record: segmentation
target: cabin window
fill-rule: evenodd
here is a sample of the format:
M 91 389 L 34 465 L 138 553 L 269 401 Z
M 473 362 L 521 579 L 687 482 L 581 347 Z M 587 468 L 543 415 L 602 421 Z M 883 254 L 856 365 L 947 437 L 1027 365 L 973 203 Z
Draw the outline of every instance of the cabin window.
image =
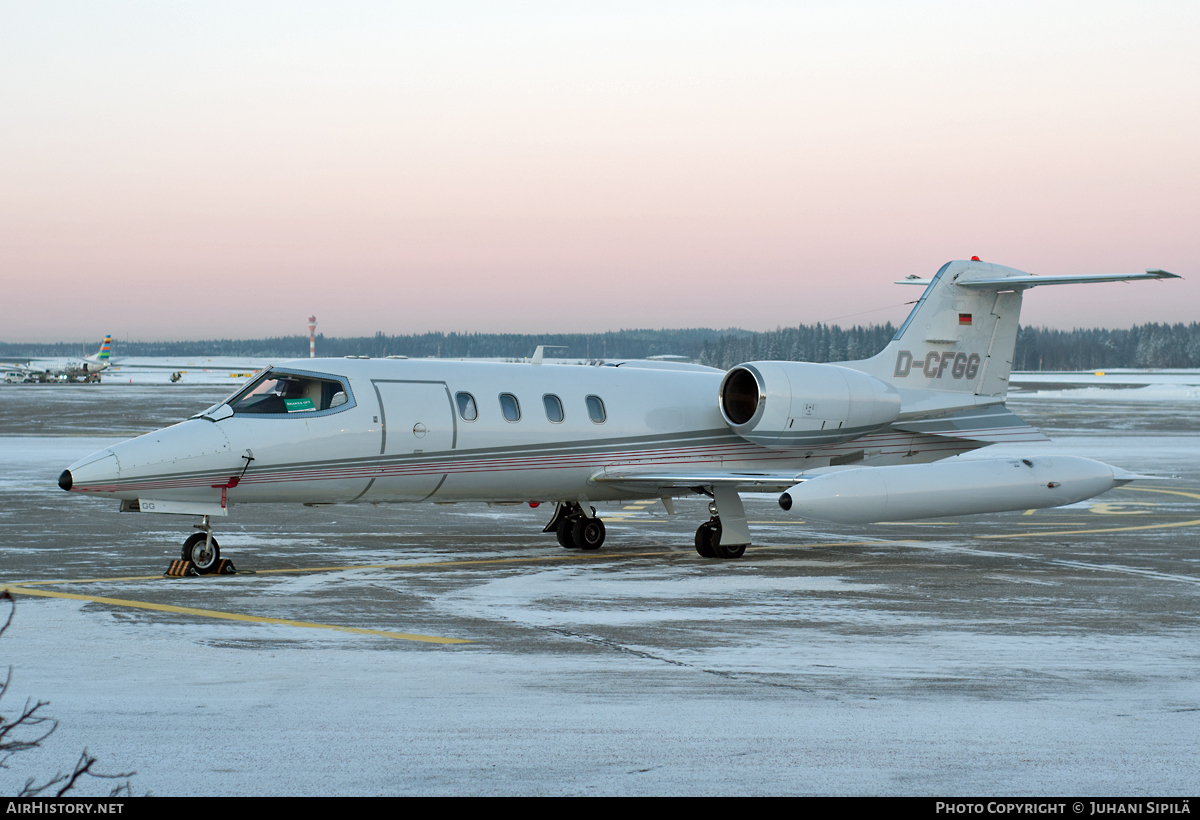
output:
M 473 421 L 477 419 L 478 414 L 475 400 L 471 394 L 464 392 L 457 392 L 456 397 L 457 406 L 461 418 L 466 421 Z
M 267 371 L 227 402 L 235 414 L 259 414 L 292 415 L 317 412 L 345 406 L 349 403 L 346 385 L 337 380 L 273 371 Z
M 600 424 L 606 422 L 606 413 L 604 403 L 598 396 L 590 395 L 586 399 L 589 417 L 593 423 Z
M 500 394 L 499 399 L 503 415 L 506 420 L 510 422 L 517 422 L 520 418 L 520 412 L 519 403 L 515 395 L 507 393 Z
M 544 405 L 548 419 L 554 423 L 561 423 L 564 418 L 564 413 L 562 403 L 558 396 L 552 394 L 548 394 L 543 397 Z

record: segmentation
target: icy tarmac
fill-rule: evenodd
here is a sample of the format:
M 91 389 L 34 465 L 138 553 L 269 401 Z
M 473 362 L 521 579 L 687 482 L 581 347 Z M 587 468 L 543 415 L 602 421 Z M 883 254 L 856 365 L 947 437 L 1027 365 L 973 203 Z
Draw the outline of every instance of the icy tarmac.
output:
M 1134 484 L 1072 507 L 903 524 L 809 525 L 786 515 L 769 495 L 747 499 L 755 545 L 740 562 L 704 561 L 691 544 L 704 504 L 681 499 L 672 518 L 657 504 L 607 505 L 608 542 L 598 555 L 566 551 L 541 532 L 547 506 L 238 507 L 217 526 L 223 554 L 257 575 L 191 579 L 161 577 L 193 522 L 187 517 L 118 514 L 115 503 L 69 496 L 54 485 L 59 471 L 82 454 L 199 411 L 229 391 L 215 387 L 102 385 L 0 388 L 0 583 L 20 582 L 13 625 L 0 639 L 0 665 L 14 667 L 5 715 L 29 697 L 44 699 L 61 726 L 41 750 L 20 755 L 0 775 L 0 792 L 70 766 L 85 745 L 106 771 L 135 771 L 133 791 L 157 794 L 887 794 L 1178 795 L 1194 793 L 1200 753 L 1200 403 L 1191 397 L 1025 395 L 1008 406 L 1053 437 L 1053 443 L 980 451 L 972 456 L 1051 453 L 1089 456 L 1135 471 L 1179 475 L 1175 481 Z

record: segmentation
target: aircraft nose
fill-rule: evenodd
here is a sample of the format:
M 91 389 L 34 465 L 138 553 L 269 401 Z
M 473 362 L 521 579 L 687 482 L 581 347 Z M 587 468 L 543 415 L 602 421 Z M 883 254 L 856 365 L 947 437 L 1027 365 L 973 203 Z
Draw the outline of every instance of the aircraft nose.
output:
M 113 492 L 119 479 L 119 466 L 116 458 L 111 449 L 106 449 L 92 454 L 72 464 L 59 476 L 58 483 L 62 489 L 85 493 L 96 492 Z

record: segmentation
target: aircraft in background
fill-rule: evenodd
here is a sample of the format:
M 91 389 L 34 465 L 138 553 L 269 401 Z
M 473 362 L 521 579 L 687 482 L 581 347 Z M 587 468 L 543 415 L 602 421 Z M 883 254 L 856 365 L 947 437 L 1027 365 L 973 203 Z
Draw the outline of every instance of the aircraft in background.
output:
M 102 371 L 108 368 L 110 363 L 112 336 L 108 335 L 104 339 L 97 353 L 92 356 L 76 358 L 71 357 L 59 358 L 27 359 L 7 360 L 0 362 L 0 370 L 6 371 L 6 381 L 41 382 L 61 381 L 70 382 L 98 382 Z
M 695 547 L 702 557 L 738 559 L 752 539 L 739 492 L 779 491 L 781 507 L 811 519 L 854 523 L 1052 507 L 1084 500 L 1139 477 L 1090 459 L 1061 456 L 934 462 L 994 443 L 1046 441 L 1045 437 L 1005 407 L 1023 292 L 1037 286 L 1179 277 L 1159 270 L 1127 274 L 1039 276 L 973 259 L 945 264 L 931 279 L 903 279 L 926 289 L 888 347 L 870 359 L 830 364 L 778 361 L 748 362 L 726 371 L 674 362 L 629 361 L 602 366 L 544 364 L 540 350 L 526 363 L 388 359 L 303 359 L 276 365 L 250 381 L 228 399 L 181 423 L 105 449 L 73 463 L 58 479 L 64 490 L 121 500 L 121 510 L 202 516 L 200 531 L 184 541 L 183 557 L 203 573 L 219 567 L 219 547 L 210 522 L 236 504 L 294 502 L 308 505 L 407 502 L 557 503 L 546 529 L 566 548 L 599 549 L 606 536 L 592 501 L 659 498 L 670 513 L 676 496 L 708 496 L 711 517 L 696 530 Z

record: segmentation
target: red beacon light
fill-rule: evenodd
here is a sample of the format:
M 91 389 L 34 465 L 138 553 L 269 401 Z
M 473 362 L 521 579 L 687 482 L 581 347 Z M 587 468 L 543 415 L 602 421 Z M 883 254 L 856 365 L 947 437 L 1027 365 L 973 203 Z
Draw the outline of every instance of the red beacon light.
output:
M 972 256 L 971 259 L 971 261 L 981 261 L 980 257 L 976 256 Z

